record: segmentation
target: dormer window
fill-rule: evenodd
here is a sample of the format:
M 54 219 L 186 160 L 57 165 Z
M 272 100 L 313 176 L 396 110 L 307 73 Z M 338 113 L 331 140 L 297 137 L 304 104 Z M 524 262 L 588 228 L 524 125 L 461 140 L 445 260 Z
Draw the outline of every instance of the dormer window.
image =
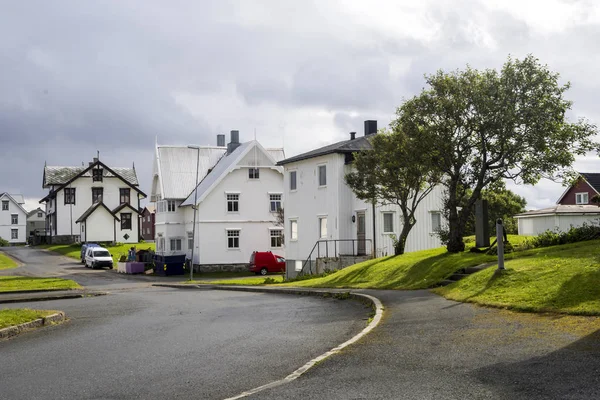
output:
M 259 179 L 259 169 L 257 168 L 250 168 L 249 171 L 249 179 Z
M 589 204 L 589 198 L 588 193 L 584 193 L 586 192 L 582 193 L 576 193 L 576 204 L 580 205 L 581 204 Z
M 93 169 L 92 172 L 92 177 L 94 182 L 102 182 L 103 178 L 103 169 L 99 168 L 97 169 Z

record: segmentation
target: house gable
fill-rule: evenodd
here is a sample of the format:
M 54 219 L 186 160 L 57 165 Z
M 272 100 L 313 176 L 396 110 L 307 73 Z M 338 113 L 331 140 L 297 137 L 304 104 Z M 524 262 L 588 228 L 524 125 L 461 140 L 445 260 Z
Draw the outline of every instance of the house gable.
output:
M 566 190 L 557 202 L 557 204 L 564 205 L 577 205 L 577 193 L 588 193 L 588 203 L 584 204 L 592 204 L 591 201 L 592 197 L 598 193 L 588 182 L 582 175 L 577 182 Z
M 3 193 L 1 194 L 0 195 L 0 201 L 3 200 L 7 200 L 10 202 L 11 202 L 16 206 L 18 210 L 22 211 L 26 216 L 28 213 L 18 201 L 11 195 L 7 193 Z

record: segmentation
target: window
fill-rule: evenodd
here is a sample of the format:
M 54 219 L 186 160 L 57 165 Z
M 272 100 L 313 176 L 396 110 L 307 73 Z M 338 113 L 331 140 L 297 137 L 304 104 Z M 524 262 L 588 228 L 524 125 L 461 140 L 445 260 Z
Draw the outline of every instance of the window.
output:
M 301 271 L 302 269 L 302 261 L 300 260 L 296 260 L 295 263 L 295 271 Z
M 393 218 L 394 214 L 390 212 L 387 212 L 383 213 L 383 233 L 394 233 L 394 231 Z
M 432 212 L 431 215 L 432 227 L 432 231 L 435 232 L 439 231 L 441 228 L 441 213 L 439 212 Z
M 122 213 L 120 214 L 121 218 L 121 229 L 127 229 L 131 230 L 132 228 L 132 214 L 130 213 Z
M 281 199 L 282 195 L 280 194 L 270 194 L 270 212 L 274 213 L 275 212 L 282 208 L 281 205 Z
M 176 210 L 176 202 L 173 200 L 168 200 L 167 203 L 167 211 L 170 212 L 175 212 Z
M 239 194 L 227 194 L 227 211 L 230 212 L 238 212 L 239 210 Z
M 18 214 L 11 214 L 11 224 L 13 225 L 17 225 L 18 223 Z
M 42 218 L 43 217 L 43 213 L 42 212 L 38 212 L 37 215 L 38 218 Z
M 327 238 L 327 217 L 319 217 L 319 238 Z
M 11 239 L 18 239 L 18 229 L 11 229 Z
M 92 188 L 92 203 L 97 203 L 102 201 L 103 193 L 103 188 Z
M 128 188 L 121 188 L 119 189 L 120 193 L 120 204 L 126 204 L 130 203 L 130 189 Z
M 318 165 L 318 170 L 319 186 L 325 186 L 327 185 L 326 172 L 326 165 L 320 165 L 319 167 Z
M 290 220 L 290 240 L 297 240 L 298 238 L 298 221 L 296 220 Z
M 92 170 L 92 177 L 93 182 L 101 182 L 103 179 L 103 169 L 98 168 Z
M 71 204 L 74 205 L 76 204 L 75 199 L 76 188 L 65 188 L 64 191 L 64 204 L 67 205 Z
M 181 251 L 181 239 L 177 238 L 178 239 L 170 239 L 170 250 L 173 251 Z
M 291 171 L 290 174 L 290 190 L 292 191 L 297 189 L 297 172 L 295 171 Z
M 259 179 L 259 169 L 257 168 L 250 168 L 249 171 L 249 179 Z
M 274 248 L 278 248 L 282 247 L 283 241 L 283 231 L 279 229 L 274 229 L 270 231 L 271 241 L 271 247 Z
M 188 249 L 190 250 L 194 247 L 194 243 L 193 232 L 189 232 L 187 233 L 188 237 Z
M 157 246 L 156 244 L 157 251 L 164 252 L 165 248 L 165 238 L 159 237 L 158 236 L 157 242 Z
M 238 249 L 239 247 L 239 241 L 240 231 L 238 230 L 228 230 L 227 232 L 228 246 L 229 249 Z
M 589 200 L 588 197 L 588 193 L 576 193 L 576 204 L 588 204 Z
M 9 201 L 7 200 L 3 200 L 2 203 L 2 211 L 8 211 L 9 209 Z

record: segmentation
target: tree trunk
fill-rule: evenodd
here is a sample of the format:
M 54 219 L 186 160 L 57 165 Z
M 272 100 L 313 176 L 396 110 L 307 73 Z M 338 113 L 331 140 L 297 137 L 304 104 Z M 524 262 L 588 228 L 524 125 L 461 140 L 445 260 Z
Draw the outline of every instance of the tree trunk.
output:
M 415 224 L 406 223 L 406 221 L 404 221 L 403 227 L 394 248 L 395 255 L 399 255 L 404 254 L 406 241 L 409 233 L 414 225 Z
M 457 209 L 458 204 L 456 198 L 455 190 L 450 190 L 447 205 L 449 213 L 448 221 L 449 235 L 449 239 L 447 245 L 448 252 L 453 253 L 461 252 L 465 250 L 465 245 L 463 241 L 463 237 L 466 219 L 462 224 L 461 222 L 463 211 L 460 216 Z

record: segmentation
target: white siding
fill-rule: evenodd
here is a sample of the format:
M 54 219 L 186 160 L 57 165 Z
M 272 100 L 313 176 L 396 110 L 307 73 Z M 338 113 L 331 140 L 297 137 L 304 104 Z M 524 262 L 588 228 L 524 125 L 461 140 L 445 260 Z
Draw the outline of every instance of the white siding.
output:
M 114 239 L 115 219 L 104 207 L 99 207 L 87 218 L 86 225 L 86 241 L 95 242 L 112 242 Z M 80 230 L 79 225 L 73 230 L 74 234 L 79 234 Z
M 26 220 L 27 216 L 21 207 L 20 207 L 7 196 L 0 197 L 0 237 L 6 240 L 10 243 L 26 243 Z M 1 200 L 8 200 L 9 204 L 9 210 L 5 211 L 1 209 Z M 12 239 L 11 233 L 13 229 L 17 229 L 18 239 Z M 18 220 L 18 224 L 12 224 L 12 217 L 13 213 L 17 215 Z
M 576 227 L 582 226 L 585 223 L 598 225 L 600 222 L 598 215 L 579 215 L 560 214 L 556 215 L 538 216 L 522 217 L 518 218 L 518 231 L 519 235 L 533 236 L 538 235 L 548 230 L 552 231 L 565 232 L 569 230 L 571 226 Z

